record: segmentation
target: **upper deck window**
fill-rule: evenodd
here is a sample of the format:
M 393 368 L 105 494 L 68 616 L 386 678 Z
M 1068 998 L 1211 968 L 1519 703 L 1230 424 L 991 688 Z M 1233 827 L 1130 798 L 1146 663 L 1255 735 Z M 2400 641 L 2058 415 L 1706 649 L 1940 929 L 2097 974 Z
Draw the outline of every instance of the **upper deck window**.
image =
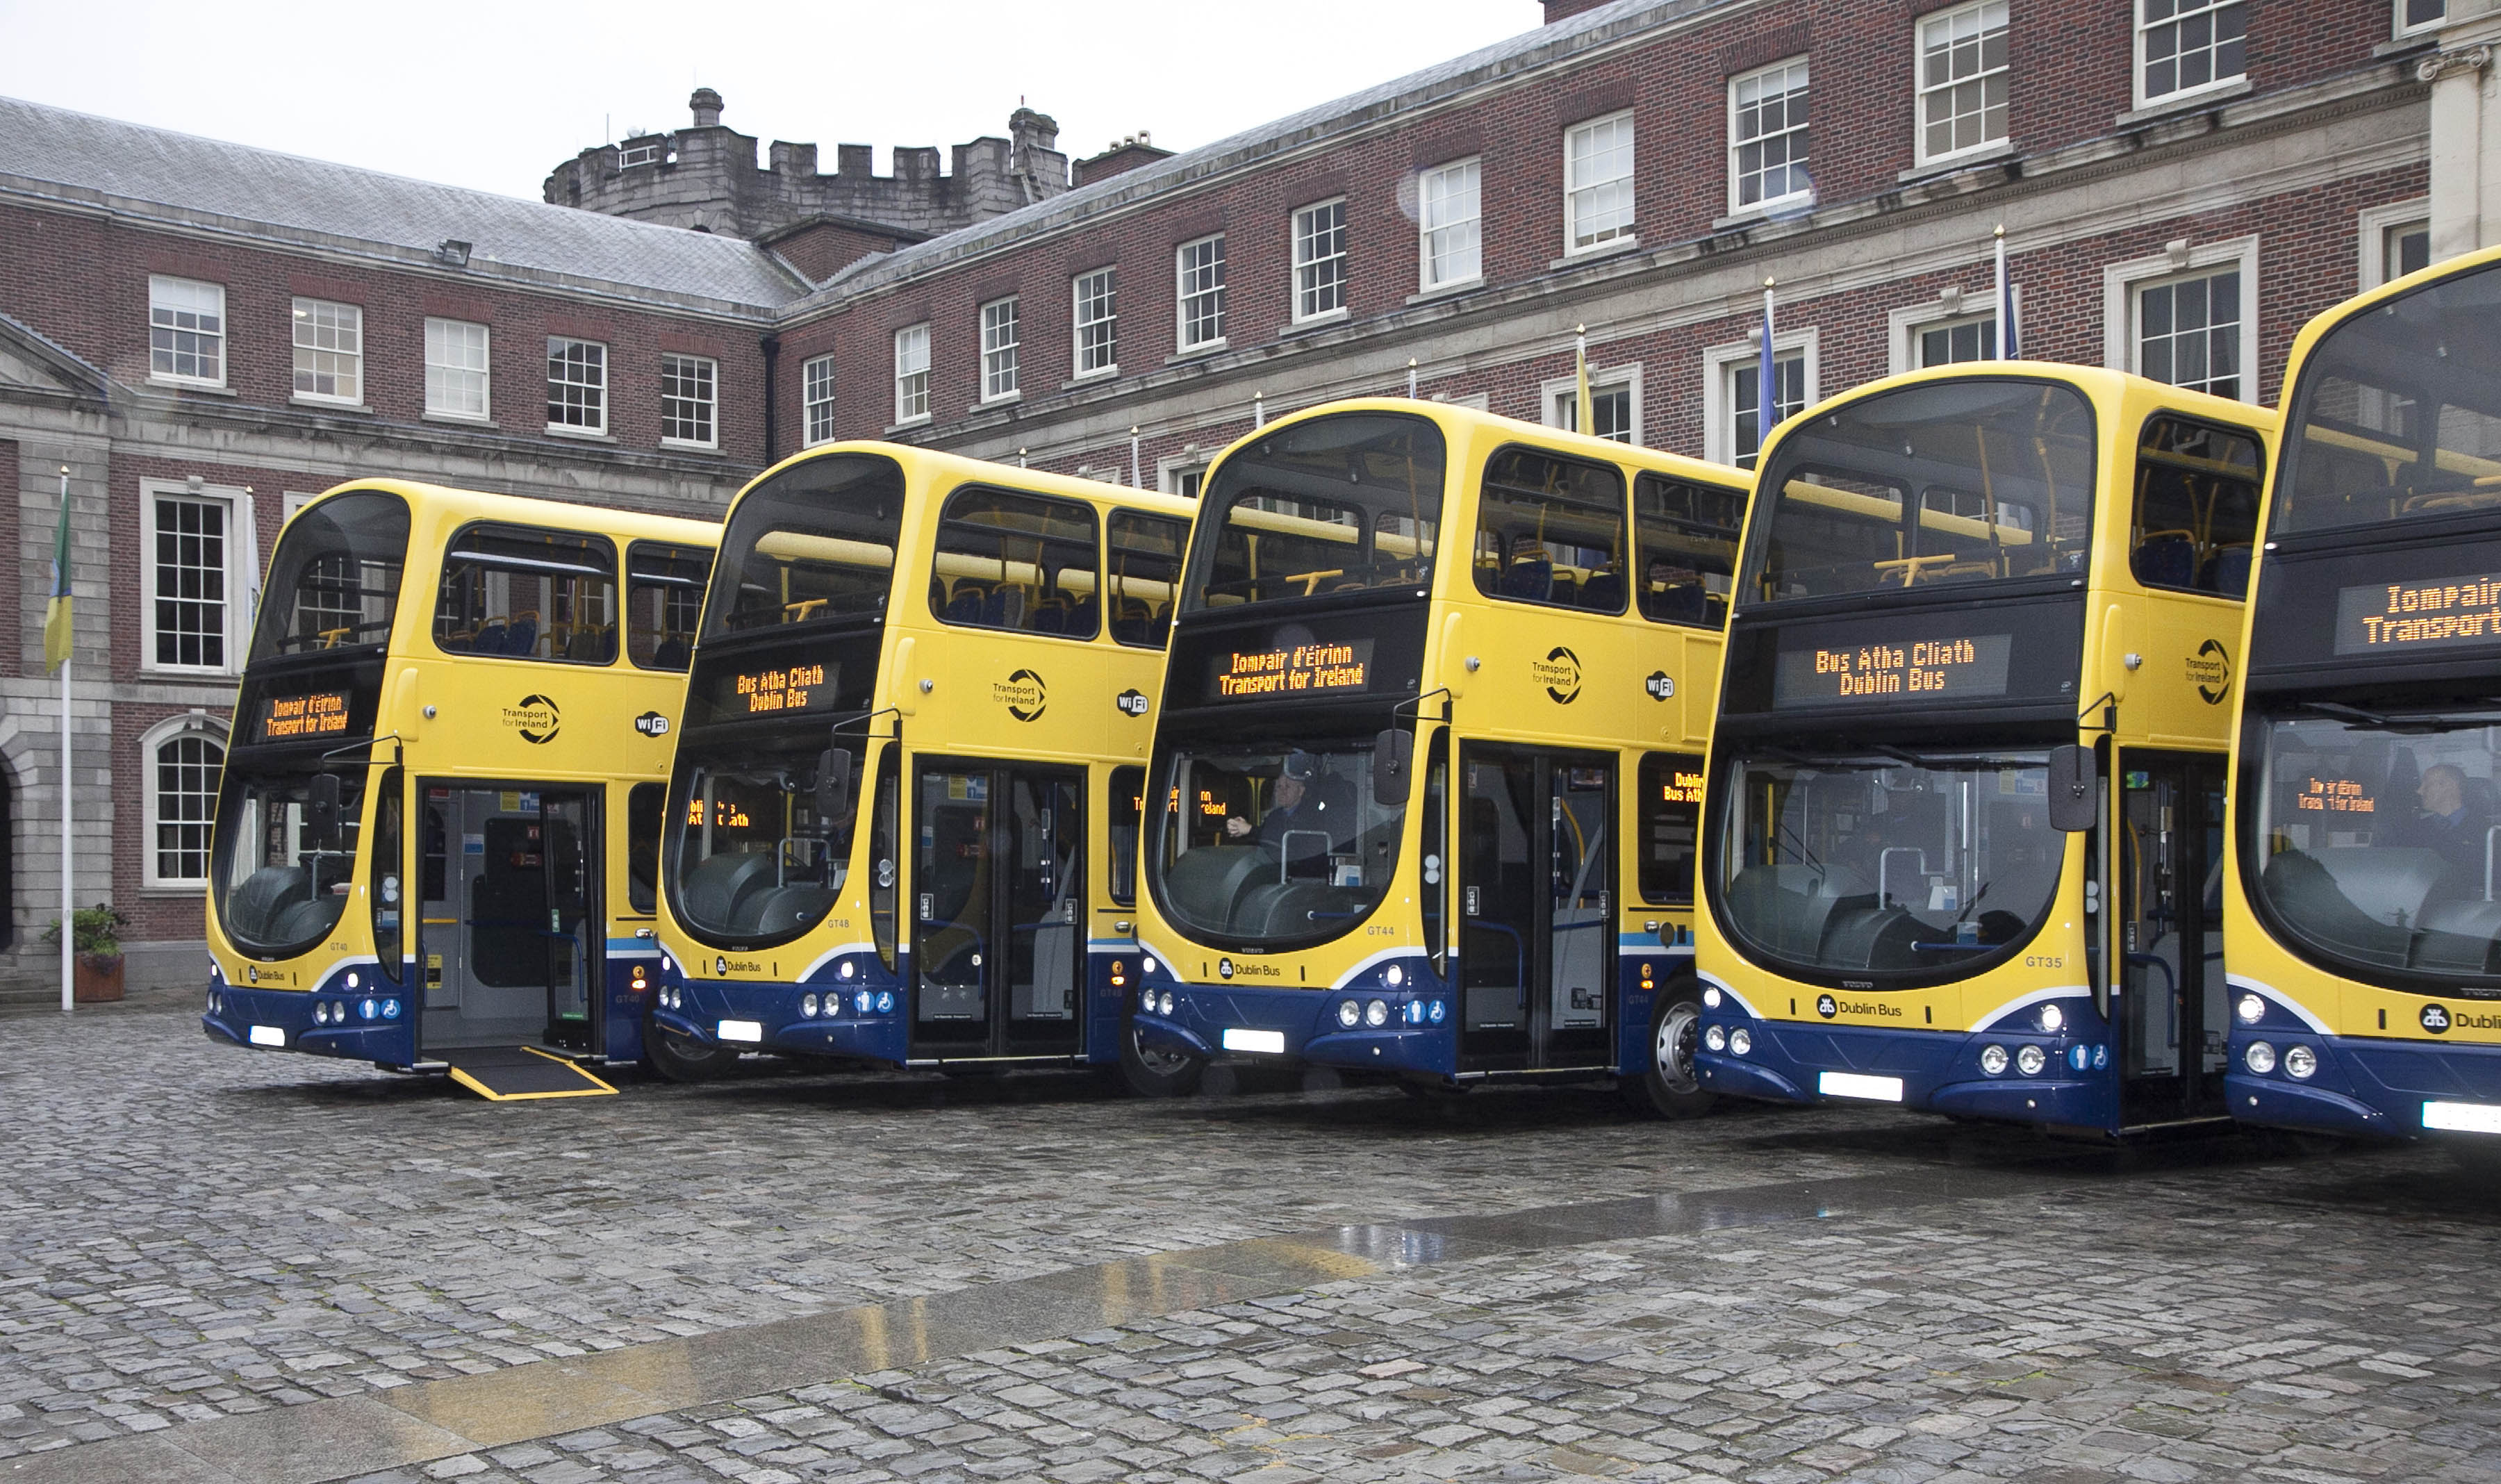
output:
M 1717 627 L 1725 624 L 1746 503 L 1744 490 L 1644 474 L 1635 481 L 1634 501 L 1640 573 L 1635 585 L 1641 612 L 1651 621 Z
M 461 529 L 446 551 L 434 624 L 435 644 L 447 653 L 606 665 L 616 658 L 616 551 L 608 538 L 574 531 L 482 523 Z
M 1099 631 L 1101 619 L 1097 576 L 1100 564 L 1093 510 L 1079 502 L 971 487 L 957 491 L 948 499 L 937 534 L 929 595 L 932 614 L 948 624 L 1088 639 Z
M 785 469 L 745 494 L 731 514 L 717 570 L 729 581 L 717 591 L 709 609 L 707 634 L 736 633 L 781 625 L 852 618 L 877 618 L 884 614 L 903 517 L 905 479 L 900 465 L 888 457 L 844 453 L 816 458 Z
M 1195 543 L 1184 607 L 1188 612 L 1372 588 L 1421 589 L 1430 583 L 1444 484 L 1445 445 L 1439 429 L 1423 419 L 1395 414 L 1351 413 L 1301 422 L 1277 430 L 1228 458 L 1215 471 L 1202 500 L 1202 539 Z
M 1621 472 L 1610 466 L 1585 463 L 1528 449 L 1503 449 L 1488 460 L 1480 499 L 1473 565 L 1477 589 L 1489 596 L 1614 614 L 1623 613 L 1626 604 L 1624 484 Z
M 2264 468 L 2260 443 L 2249 432 L 2168 416 L 2148 419 L 2140 439 L 2130 563 L 2137 580 L 2148 587 L 2177 589 L 2237 598 L 2246 595 Z
M 2488 267 L 2426 286 L 2348 319 L 2319 338 L 2302 368 L 2287 424 L 2272 534 L 2283 535 L 2388 522 L 2430 519 L 2501 509 L 2501 268 Z
M 1917 384 L 1843 404 L 1798 428 L 1775 449 L 1760 489 L 1773 501 L 1746 552 L 1745 601 L 1755 602 L 2084 574 L 2095 489 L 2094 418 L 2087 399 L 2070 387 L 2015 377 Z
M 628 549 L 627 649 L 634 665 L 648 669 L 684 672 L 687 667 L 714 555 L 711 549 L 636 541 Z
M 251 653 L 252 658 L 364 646 L 382 647 L 389 642 L 409 538 L 410 515 L 399 496 L 377 490 L 356 490 L 321 501 L 304 510 L 285 527 L 270 569 Z
M 1109 517 L 1109 576 L 1112 636 L 1121 644 L 1162 649 L 1169 631 L 1187 536 L 1187 523 L 1176 519 L 1119 512 Z

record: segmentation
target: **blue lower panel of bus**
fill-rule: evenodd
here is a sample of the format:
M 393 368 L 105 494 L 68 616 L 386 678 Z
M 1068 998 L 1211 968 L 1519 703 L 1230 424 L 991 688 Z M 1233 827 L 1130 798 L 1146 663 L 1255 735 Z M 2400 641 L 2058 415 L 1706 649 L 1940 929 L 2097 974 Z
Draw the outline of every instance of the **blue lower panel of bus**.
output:
M 211 1038 L 248 1047 L 339 1057 L 404 1068 L 416 1061 L 416 1009 L 399 991 L 372 985 L 370 964 L 358 971 L 364 983 L 356 990 L 347 989 L 345 967 L 313 992 L 238 989 L 213 982 L 211 1007 L 202 1017 L 203 1031 Z
M 1135 1022 L 1141 1041 L 1207 1059 L 1230 1056 L 1291 1060 L 1340 1068 L 1452 1075 L 1456 1068 L 1456 1025 L 1451 996 L 1417 960 L 1415 973 L 1402 970 L 1403 990 L 1380 984 L 1377 971 L 1360 984 L 1337 991 L 1273 990 L 1180 983 L 1165 978 L 1152 985 L 1158 1010 L 1141 1010 Z M 1355 1027 L 1349 1029 L 1340 1018 L 1342 1002 L 1355 1005 Z M 1381 1025 L 1368 1023 L 1369 1008 L 1376 1000 L 1384 1006 Z M 1160 1013 L 1161 994 L 1174 996 L 1171 1013 Z
M 2101 1129 L 2118 1128 L 2118 1080 L 2112 1071 L 2107 1028 L 2092 1012 L 2089 998 L 2060 999 L 2068 1020 L 2065 1034 L 2039 1033 L 2036 1013 L 2028 1006 L 1981 1031 L 1923 1031 L 1760 1020 L 1748 1014 L 1730 999 L 1705 1013 L 1694 1065 L 1706 1091 L 1799 1104 L 1888 1103 L 1913 1109 L 2010 1122 Z M 2041 1052 L 2040 1071 L 2024 1076 L 2017 1060 L 2028 1045 Z M 2009 1059 L 1994 1075 L 1982 1065 L 1983 1052 L 1993 1045 Z M 1710 1050 L 1715 1030 L 1724 1050 Z M 1741 1029 L 1748 1049 L 1736 1052 Z
M 904 1063 L 910 1059 L 909 955 L 903 956 L 901 971 L 887 969 L 872 955 L 861 953 L 830 959 L 802 984 L 690 979 L 682 967 L 663 968 L 662 980 L 682 997 L 677 1009 L 654 1006 L 652 1018 L 679 1034 L 705 1043 L 744 1050 Z M 1138 950 L 1127 941 L 1103 939 L 1090 946 L 1087 956 L 1085 1061 L 1106 1065 L 1117 1062 L 1119 1019 Z
M 2501 1133 L 2501 1046 L 2323 1036 L 2284 1015 L 2272 1003 L 2263 1023 L 2234 1028 L 2225 1094 L 2231 1113 L 2245 1122 L 2349 1135 L 2418 1137 L 2429 1131 Z M 2316 1059 L 2311 1076 L 2295 1078 L 2289 1070 L 2300 1048 Z M 2250 1052 L 2259 1042 L 2268 1048 L 2267 1072 L 2253 1071 Z

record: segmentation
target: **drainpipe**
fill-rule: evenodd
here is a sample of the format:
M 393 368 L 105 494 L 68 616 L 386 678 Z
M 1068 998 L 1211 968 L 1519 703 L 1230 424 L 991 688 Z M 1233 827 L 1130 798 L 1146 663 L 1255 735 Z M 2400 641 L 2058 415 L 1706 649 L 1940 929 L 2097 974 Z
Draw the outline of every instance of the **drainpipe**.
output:
M 764 466 L 769 467 L 778 461 L 777 417 L 778 401 L 776 369 L 781 343 L 777 334 L 765 334 L 759 342 L 763 359 L 763 422 Z

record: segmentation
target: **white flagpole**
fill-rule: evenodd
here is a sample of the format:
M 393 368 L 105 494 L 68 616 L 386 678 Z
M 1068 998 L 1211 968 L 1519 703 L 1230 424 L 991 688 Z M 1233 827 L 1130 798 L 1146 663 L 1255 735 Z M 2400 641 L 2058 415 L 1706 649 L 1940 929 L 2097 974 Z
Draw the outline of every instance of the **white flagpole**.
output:
M 1995 358 L 2007 359 L 2008 354 L 2010 323 L 2004 227 L 2001 222 L 1994 229 L 1995 309 Z
M 63 1014 L 74 1014 L 75 954 L 72 800 L 73 781 L 71 707 L 74 644 L 72 656 L 65 656 L 60 669 L 61 689 L 60 749 L 60 859 L 61 862 L 60 968 L 60 1003 Z M 68 466 L 61 468 L 60 496 L 64 512 L 70 500 Z M 61 579 L 67 583 L 69 575 L 65 569 Z

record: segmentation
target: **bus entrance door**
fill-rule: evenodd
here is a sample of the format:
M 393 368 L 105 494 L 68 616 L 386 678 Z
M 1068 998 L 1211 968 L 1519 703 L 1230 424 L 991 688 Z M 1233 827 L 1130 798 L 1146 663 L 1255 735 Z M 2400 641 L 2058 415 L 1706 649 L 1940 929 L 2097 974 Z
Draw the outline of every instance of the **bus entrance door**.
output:
M 933 762 L 920 767 L 916 784 L 913 878 L 915 984 L 910 1055 L 915 1061 L 1074 1056 L 1083 1050 L 1081 991 L 1085 955 L 1084 775 L 1081 769 Z
M 602 996 L 592 993 L 604 945 L 594 834 L 598 792 L 463 787 L 433 783 L 424 788 L 419 876 L 422 903 L 418 953 L 425 983 L 423 1045 L 432 1054 L 454 1048 L 539 1043 L 585 1052 L 598 1044 L 595 1020 Z
M 1615 764 L 1609 755 L 1464 743 L 1461 750 L 1459 889 L 1462 909 L 1460 1066 L 1461 1071 L 1608 1067 L 1609 987 L 1615 982 L 1616 946 L 1612 913 L 1614 853 L 1610 836 Z
M 2121 971 L 2117 1020 L 2121 1070 L 2120 1122 L 2126 1128 L 2221 1116 L 2228 1028 L 2219 896 L 2222 864 L 2225 760 L 2218 756 L 2128 749 L 2120 755 L 2118 945 Z

